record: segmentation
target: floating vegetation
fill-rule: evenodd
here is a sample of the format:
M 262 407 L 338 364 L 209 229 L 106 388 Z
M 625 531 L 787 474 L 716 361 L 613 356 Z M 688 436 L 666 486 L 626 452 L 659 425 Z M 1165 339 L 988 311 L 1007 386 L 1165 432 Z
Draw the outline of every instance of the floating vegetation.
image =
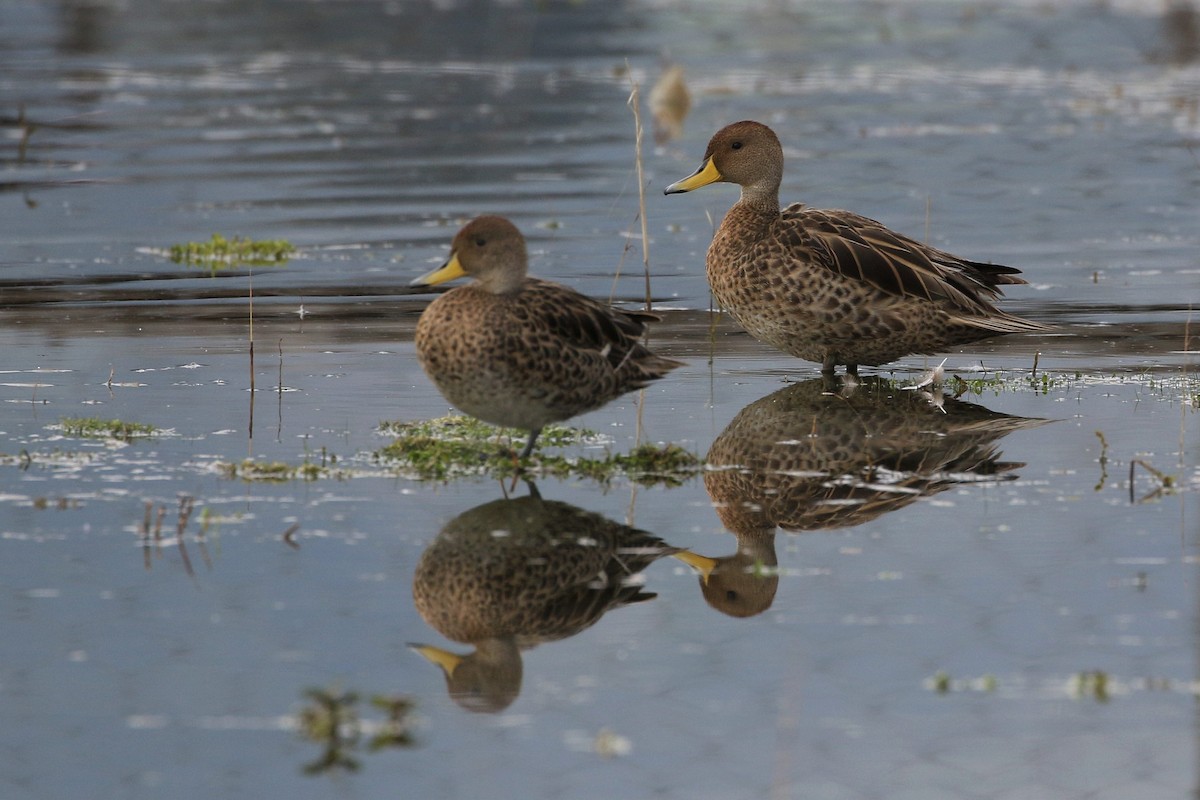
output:
M 1084 670 L 1065 676 L 1050 676 L 1034 681 L 1028 681 L 1016 676 L 1003 679 L 991 674 L 974 677 L 955 678 L 942 669 L 923 681 L 927 690 L 943 695 L 975 693 L 989 694 L 1009 698 L 1025 698 L 1091 700 L 1104 704 L 1115 698 L 1141 693 L 1170 693 L 1200 698 L 1200 681 L 1153 676 L 1120 678 L 1102 670 Z
M 381 433 L 401 438 L 417 438 L 430 437 L 448 441 L 466 441 L 479 445 L 507 446 L 513 441 L 525 441 L 529 432 L 518 429 L 494 426 L 466 415 L 452 414 L 433 419 L 403 422 L 389 421 L 382 422 L 378 428 Z M 543 444 L 557 447 L 580 444 L 597 444 L 604 441 L 598 434 L 590 430 L 551 424 L 544 428 L 538 440 L 538 450 Z
M 609 462 L 613 462 L 636 481 L 645 484 L 664 483 L 670 486 L 680 485 L 688 478 L 700 471 L 703 467 L 703 462 L 693 453 L 677 445 L 669 443 L 663 445 L 645 444 L 633 448 L 627 455 L 617 454 L 599 462 L 600 467 Z
M 380 432 L 396 437 L 392 443 L 374 452 L 373 458 L 378 463 L 405 469 L 421 480 L 444 480 L 458 475 L 477 474 L 506 474 L 512 472 L 516 463 L 515 453 L 511 449 L 511 442 L 524 438 L 526 434 L 519 430 L 492 426 L 468 416 L 451 415 L 433 419 L 409 422 L 385 422 L 380 425 Z M 534 453 L 540 454 L 543 444 L 557 447 L 582 443 L 590 436 L 595 436 L 590 432 L 551 425 L 544 428 Z
M 322 447 L 319 452 L 319 462 L 315 462 L 311 459 L 317 454 L 306 447 L 303 461 L 295 465 L 286 462 L 246 459 L 240 462 L 216 462 L 214 466 L 223 477 L 230 479 L 238 479 L 248 482 L 288 482 L 294 480 L 313 481 L 324 478 L 346 479 L 353 476 L 351 470 L 336 466 L 339 462 L 339 457 Z
M 1094 491 L 1098 491 L 1102 490 L 1107 480 L 1108 475 L 1107 471 L 1108 459 L 1108 442 L 1102 431 L 1098 430 L 1094 433 L 1098 437 L 1101 447 L 1101 452 L 1098 458 L 1101 472 L 1098 482 L 1094 487 Z
M 308 461 L 295 465 L 280 461 L 258 461 L 251 459 L 246 459 L 240 462 L 223 462 L 217 465 L 223 477 L 230 479 L 238 479 L 249 482 L 274 482 L 281 483 L 295 480 L 314 481 L 323 478 L 342 478 L 346 476 L 341 470 L 334 470 L 326 464 L 319 464 Z M 328 465 L 336 462 L 336 456 L 329 456 Z
M 42 496 L 32 498 L 32 507 L 37 510 L 55 509 L 60 510 L 74 509 L 79 508 L 79 502 L 77 499 L 61 496 L 54 499 Z
M 1181 374 L 1177 372 L 1151 373 L 1146 372 L 1097 374 L 1085 374 L 1080 371 L 1064 373 L 1013 371 L 998 371 L 988 375 L 964 376 L 956 374 L 947 379 L 946 386 L 957 398 L 969 393 L 978 396 L 989 394 L 995 396 L 1007 392 L 1032 391 L 1037 394 L 1048 394 L 1052 391 L 1075 389 L 1092 386 L 1134 385 L 1169 396 L 1177 391 L 1181 401 L 1193 406 L 1200 401 L 1200 375 Z
M 1072 696 L 1078 698 L 1090 698 L 1102 703 L 1110 700 L 1109 687 L 1109 677 L 1107 673 L 1101 670 L 1081 671 L 1073 676 L 1069 684 L 1069 690 Z
M 927 688 L 939 694 L 946 694 L 959 691 L 973 691 L 989 693 L 994 692 L 997 688 L 998 682 L 995 676 L 989 674 L 973 679 L 953 679 L 947 672 L 939 670 L 934 676 L 926 681 Z
M 215 272 L 222 269 L 241 266 L 273 266 L 285 264 L 295 252 L 295 247 L 287 240 L 253 240 L 240 237 L 227 238 L 219 234 L 213 234 L 208 242 L 194 242 L 172 245 L 168 252 L 170 259 L 176 263 L 206 268 Z
M 518 464 L 511 442 L 524 440 L 524 431 L 496 427 L 470 417 L 452 415 L 431 420 L 403 423 L 385 423 L 380 426 L 382 432 L 395 436 L 395 440 L 372 455 L 377 463 L 399 468 L 422 480 L 445 480 L 458 476 L 471 475 L 510 476 Z M 519 465 L 535 476 L 582 477 L 605 483 L 620 475 L 644 484 L 680 485 L 699 471 L 703 465 L 697 456 L 676 445 L 642 444 L 626 454 L 606 452 L 602 457 L 545 454 L 542 447 L 594 446 L 602 443 L 602 438 L 590 431 L 552 425 L 543 430 L 533 455 Z
M 97 457 L 95 453 L 53 450 L 49 451 L 31 451 L 23 448 L 18 454 L 11 454 L 0 452 L 0 466 L 15 466 L 23 470 L 28 470 L 35 466 L 68 470 L 78 469 L 95 461 Z
M 61 431 L 64 435 L 78 438 L 113 439 L 125 442 L 129 442 L 136 438 L 146 438 L 158 435 L 161 431 L 152 425 L 116 420 L 106 420 L 94 417 L 69 417 L 61 419 L 57 426 L 51 426 Z
M 334 689 L 309 689 L 303 694 L 310 702 L 298 714 L 299 731 L 308 740 L 322 744 L 324 748 L 322 755 L 303 767 L 304 774 L 314 775 L 333 770 L 357 771 L 361 766 L 359 761 L 353 754 L 359 747 L 363 734 L 370 735 L 366 748 L 371 752 L 389 748 L 405 748 L 414 746 L 416 742 L 412 734 L 410 716 L 415 704 L 408 697 L 400 695 L 373 695 L 369 702 L 370 707 L 382 714 L 382 719 L 363 719 L 358 712 L 359 696 L 357 692 Z
M 964 378 L 956 374 L 947 383 L 954 389 L 956 398 L 968 393 L 979 396 L 991 392 L 994 396 L 1006 391 L 1020 391 L 1030 389 L 1039 394 L 1044 394 L 1053 389 L 1065 388 L 1082 379 L 1082 373 L 1076 371 L 1073 375 L 1053 374 L 1048 372 L 1020 374 L 996 372 L 990 376 Z

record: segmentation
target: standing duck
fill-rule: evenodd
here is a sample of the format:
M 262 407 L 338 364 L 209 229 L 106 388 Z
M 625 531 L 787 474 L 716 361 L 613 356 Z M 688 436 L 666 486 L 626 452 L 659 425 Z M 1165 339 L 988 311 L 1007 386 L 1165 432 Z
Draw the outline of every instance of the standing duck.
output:
M 454 288 L 432 302 L 423 313 L 416 328 L 415 345 L 420 364 L 444 397 L 457 408 L 485 422 L 530 431 L 521 459 L 529 456 L 542 427 L 600 407 L 619 396 L 643 387 L 682 363 L 650 352 L 640 341 L 648 321 L 658 320 L 653 314 L 616 309 L 555 283 L 528 277 L 525 238 L 511 222 L 499 216 L 479 216 L 461 229 L 452 242 L 450 259 L 441 267 L 413 281 L 413 286 L 433 286 L 466 275 L 475 279 L 471 284 Z
M 1001 295 L 1000 285 L 1026 284 L 1015 268 L 967 260 L 894 232 L 875 220 L 848 211 L 811 209 L 799 203 L 780 209 L 779 192 L 783 171 L 783 151 L 773 130 L 756 121 L 741 121 L 722 128 L 710 140 L 702 164 L 694 174 L 666 187 L 665 194 L 686 192 L 718 181 L 741 185 L 741 197 L 724 218 L 707 252 L 707 277 L 716 300 L 754 337 L 798 358 L 821 363 L 823 373 L 832 374 L 838 364 L 854 375 L 859 365 L 880 365 L 913 353 L 927 354 L 1000 334 L 1046 330 L 1047 326 L 1002 312 L 991 303 Z

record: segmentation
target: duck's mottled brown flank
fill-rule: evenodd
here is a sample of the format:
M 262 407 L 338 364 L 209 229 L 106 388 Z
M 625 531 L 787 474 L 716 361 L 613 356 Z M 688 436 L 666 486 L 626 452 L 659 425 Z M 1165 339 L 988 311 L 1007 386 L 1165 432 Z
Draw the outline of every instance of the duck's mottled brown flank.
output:
M 416 352 L 424 370 L 447 400 L 461 410 L 488 423 L 525 429 L 532 432 L 522 456 L 528 455 L 542 427 L 600 407 L 624 393 L 644 387 L 682 363 L 650 352 L 641 342 L 647 323 L 658 319 L 652 314 L 616 309 L 560 285 L 526 276 L 527 258 L 524 238 L 512 223 L 498 216 L 482 216 L 467 224 L 455 237 L 448 264 L 413 282 L 428 286 L 466 274 L 475 278 L 474 283 L 451 290 L 431 303 L 420 318 L 415 335 Z
M 710 141 L 700 170 L 667 188 L 666 193 L 685 192 L 720 180 L 741 185 L 741 196 L 723 220 L 707 252 L 707 277 L 716 300 L 754 337 L 794 356 L 821 363 L 826 373 L 843 363 L 852 374 L 859 364 L 879 365 L 913 353 L 929 354 L 1003 333 L 1046 330 L 1047 326 L 1002 312 L 991 302 L 1001 295 L 1000 286 L 1026 283 L 1015 268 L 967 260 L 893 232 L 877 221 L 848 211 L 812 209 L 797 203 L 781 210 L 778 195 L 783 172 L 783 153 L 778 139 L 770 127 L 747 120 L 724 127 Z

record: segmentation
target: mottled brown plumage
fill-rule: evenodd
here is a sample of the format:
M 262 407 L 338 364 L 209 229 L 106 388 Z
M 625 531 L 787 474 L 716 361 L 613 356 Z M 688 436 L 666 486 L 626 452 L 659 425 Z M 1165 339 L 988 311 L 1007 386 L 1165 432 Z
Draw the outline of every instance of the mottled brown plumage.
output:
M 703 573 L 702 588 L 708 603 L 730 615 L 744 616 L 766 610 L 774 596 L 778 577 L 773 571 L 760 568 L 775 566 L 774 536 L 777 528 L 793 532 L 856 526 L 962 483 L 1011 480 L 1022 463 L 1000 461 L 996 441 L 1011 432 L 1044 424 L 1044 420 L 1010 416 L 949 398 L 936 408 L 917 392 L 898 390 L 889 382 L 871 378 L 836 392 L 830 391 L 831 379 L 815 379 L 786 387 L 746 406 L 714 441 L 706 457 L 705 487 L 724 526 L 738 538 L 738 552 L 721 558 L 682 556 Z
M 641 343 L 647 322 L 658 320 L 653 314 L 616 309 L 558 284 L 526 276 L 527 258 L 524 238 L 511 222 L 496 216 L 482 216 L 467 224 L 455 237 L 447 264 L 414 281 L 414 285 L 435 285 L 467 274 L 475 279 L 471 284 L 455 288 L 428 305 L 416 328 L 415 343 L 420 364 L 445 398 L 459 409 L 486 422 L 531 431 L 523 456 L 528 456 L 542 427 L 593 410 L 666 374 L 682 362 L 654 354 Z
M 721 222 L 706 257 L 708 282 L 718 302 L 754 337 L 794 356 L 821 363 L 824 373 L 843 363 L 852 374 L 859 364 L 879 365 L 913 353 L 930 353 L 1003 333 L 1045 330 L 1046 326 L 1002 312 L 993 305 L 1002 285 L 1026 284 L 1015 268 L 966 260 L 890 230 L 879 222 L 848 211 L 811 209 L 799 203 L 780 210 L 779 190 L 783 172 L 783 150 L 774 132 L 761 123 L 746 120 L 725 127 L 711 138 L 699 171 L 665 189 L 667 194 L 685 192 L 720 180 L 741 185 L 741 197 Z
M 534 490 L 529 497 L 493 501 L 467 511 L 447 523 L 422 555 L 415 572 L 412 588 L 415 606 L 427 623 L 449 639 L 474 645 L 476 651 L 463 657 L 431 646 L 416 646 L 417 651 L 444 668 L 450 693 L 460 704 L 475 710 L 496 711 L 509 705 L 519 692 L 523 670 L 520 652 L 544 642 L 570 637 L 591 626 L 611 609 L 654 598 L 635 577 L 655 560 L 678 551 L 651 533 L 624 525 L 566 503 L 542 499 Z

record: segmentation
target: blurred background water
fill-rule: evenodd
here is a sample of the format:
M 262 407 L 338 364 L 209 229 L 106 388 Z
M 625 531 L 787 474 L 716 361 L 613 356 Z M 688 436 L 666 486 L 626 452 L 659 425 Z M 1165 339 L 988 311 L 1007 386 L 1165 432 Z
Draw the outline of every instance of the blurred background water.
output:
M 387 791 L 438 797 L 1165 797 L 1197 791 L 1196 434 L 1192 306 L 1199 300 L 1200 26 L 1193 2 L 1025 2 L 527 2 L 11 0 L 0 5 L 0 611 L 0 796 L 17 797 L 367 796 Z M 703 478 L 672 489 L 543 480 L 541 495 L 718 559 L 743 547 L 778 564 L 770 607 L 743 619 L 710 608 L 691 569 L 667 557 L 645 566 L 647 600 L 612 610 L 575 635 L 525 651 L 521 688 L 498 715 L 467 714 L 448 695 L 438 669 L 405 647 L 411 640 L 469 652 L 426 623 L 412 603 L 413 572 L 443 526 L 504 494 L 486 479 L 429 485 L 381 473 L 340 481 L 245 483 L 220 477 L 220 461 L 337 457 L 367 471 L 380 420 L 432 418 L 447 410 L 414 361 L 410 332 L 426 299 L 408 295 L 408 281 L 443 260 L 458 224 L 479 213 L 505 213 L 530 237 L 532 271 L 597 296 L 639 303 L 643 293 L 631 88 L 638 84 L 645 124 L 646 210 L 654 302 L 665 314 L 654 344 L 688 362 L 642 401 L 646 436 L 707 454 L 743 409 L 817 369 L 767 350 L 722 321 L 711 336 L 702 258 L 714 224 L 736 197 L 731 187 L 666 198 L 660 188 L 694 170 L 711 133 L 733 119 L 758 118 L 779 131 L 787 159 L 783 200 L 852 209 L 961 255 L 1020 266 L 1032 285 L 1011 290 L 1004 308 L 1060 326 L 1056 335 L 992 341 L 949 356 L 948 370 L 1027 373 L 1036 353 L 1048 385 L 962 397 L 995 416 L 1055 421 L 1007 429 L 939 470 L 957 477 L 839 528 L 772 517 L 781 533 L 740 534 Z M 415 702 L 413 742 L 307 775 L 322 751 L 295 731 L 312 686 L 400 694 Z M 173 264 L 165 249 L 216 234 L 288 239 L 300 250 L 285 266 L 212 271 Z M 53 423 L 84 414 L 150 423 L 173 433 L 128 446 L 63 438 Z M 654 141 L 648 95 L 670 66 L 681 66 L 692 105 L 676 138 Z M 887 442 L 893 470 L 929 471 L 929 437 L 950 438 L 939 410 L 916 404 L 914 438 Z M 635 397 L 580 419 L 623 451 L 638 438 Z M 841 425 L 841 446 L 905 429 L 895 418 L 864 409 L 861 429 Z M 780 442 L 805 435 L 818 411 L 803 405 L 782 423 Z M 141 536 L 146 504 L 166 510 L 164 544 Z M 247 300 L 254 293 L 257 393 L 249 393 Z M 180 546 L 173 537 L 179 494 L 197 501 Z M 1012 467 L 990 480 L 968 480 L 989 457 Z M 926 364 L 912 357 L 888 372 L 911 380 Z

